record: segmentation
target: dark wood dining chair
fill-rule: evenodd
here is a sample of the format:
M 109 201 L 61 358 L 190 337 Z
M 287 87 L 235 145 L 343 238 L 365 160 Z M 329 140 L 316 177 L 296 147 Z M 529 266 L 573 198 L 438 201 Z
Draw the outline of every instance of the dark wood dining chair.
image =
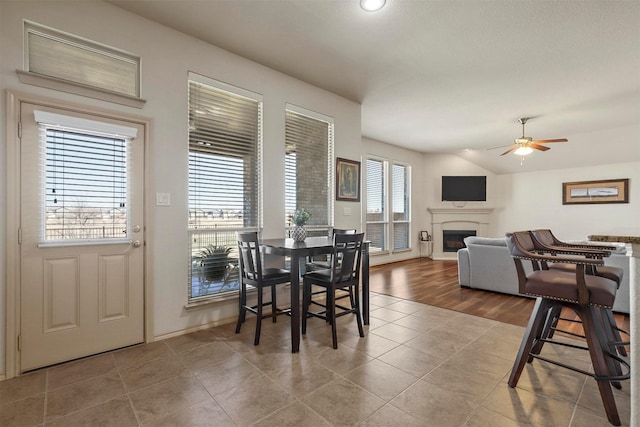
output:
M 510 387 L 515 388 L 527 362 L 531 363 L 535 359 L 554 364 L 592 377 L 596 380 L 600 394 L 609 422 L 615 425 L 620 425 L 620 419 L 611 387 L 612 383 L 628 379 L 630 375 L 629 363 L 611 350 L 609 329 L 602 311 L 610 310 L 615 300 L 617 286 L 615 282 L 603 277 L 586 274 L 587 268 L 602 266 L 603 260 L 576 256 L 561 256 L 545 254 L 537 248 L 531 233 L 527 231 L 506 234 L 507 244 L 516 267 L 520 293 L 535 297 L 536 301 L 512 369 L 508 383 Z M 573 311 L 582 322 L 586 347 L 545 337 L 545 325 L 552 310 L 566 307 Z M 535 350 L 541 342 L 545 344 L 566 346 L 589 351 L 594 373 L 572 366 L 564 361 L 543 356 Z M 566 263 L 575 265 L 575 271 L 541 268 L 541 263 Z M 530 261 L 534 270 L 526 275 L 523 261 Z
M 305 274 L 303 281 L 302 335 L 306 334 L 307 318 L 314 317 L 326 320 L 331 324 L 333 348 L 338 349 L 336 319 L 347 314 L 355 314 L 360 337 L 364 337 L 359 299 L 360 267 L 364 234 L 333 234 L 333 249 L 329 257 L 330 268 L 322 270 L 313 271 Z M 313 299 L 312 290 L 313 285 L 326 289 L 326 299 L 322 301 Z M 341 290 L 349 293 L 349 307 L 337 303 L 336 292 Z M 310 311 L 311 306 L 319 307 L 319 311 Z
M 257 317 L 255 332 L 254 345 L 259 345 L 262 319 L 270 317 L 275 324 L 278 315 L 285 314 L 290 314 L 290 310 L 282 310 L 277 308 L 276 297 L 276 285 L 290 283 L 290 271 L 278 268 L 263 268 L 259 241 L 257 232 L 238 233 L 237 237 L 239 254 L 240 268 L 239 311 L 235 333 L 240 333 L 242 324 L 246 321 L 246 312 L 254 313 Z M 257 304 L 249 305 L 247 301 L 248 287 L 252 287 L 256 290 Z M 271 288 L 271 301 L 264 301 L 264 288 Z M 271 306 L 270 312 L 264 314 L 262 309 L 266 306 Z

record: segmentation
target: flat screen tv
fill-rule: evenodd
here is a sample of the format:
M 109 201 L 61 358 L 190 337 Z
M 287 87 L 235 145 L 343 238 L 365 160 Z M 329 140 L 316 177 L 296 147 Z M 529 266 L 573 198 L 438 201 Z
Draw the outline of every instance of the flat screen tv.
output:
M 486 176 L 442 176 L 442 201 L 486 201 Z

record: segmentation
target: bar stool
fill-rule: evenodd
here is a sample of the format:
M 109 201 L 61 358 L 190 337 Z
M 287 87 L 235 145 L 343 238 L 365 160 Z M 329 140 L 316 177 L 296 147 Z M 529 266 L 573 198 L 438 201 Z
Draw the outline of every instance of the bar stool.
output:
M 604 245 L 586 245 L 566 243 L 558 240 L 548 228 L 530 231 L 537 251 L 553 255 L 566 255 L 581 256 L 589 258 L 602 259 L 610 256 L 613 247 Z M 627 356 L 625 345 L 630 345 L 629 341 L 622 341 L 621 333 L 630 336 L 629 332 L 618 328 L 617 324 L 611 310 L 605 310 L 606 321 L 611 325 L 611 332 L 615 342 L 620 344 L 611 349 L 616 351 L 622 356 Z M 611 266 L 589 266 L 586 270 L 587 274 L 591 274 L 613 280 L 619 288 L 625 273 L 621 268 Z M 559 320 L 570 322 L 580 322 L 575 320 L 561 317 L 560 309 L 555 309 L 546 326 L 548 338 L 551 338 Z M 541 262 L 542 268 L 556 269 L 574 273 L 576 268 L 574 264 Z
M 608 326 L 604 310 L 610 310 L 614 303 L 617 287 L 614 281 L 598 276 L 586 274 L 586 268 L 603 265 L 602 260 L 579 257 L 564 257 L 543 255 L 536 252 L 537 248 L 530 232 L 506 233 L 507 244 L 516 267 L 520 293 L 536 297 L 536 302 L 511 372 L 508 384 L 512 389 L 516 386 L 526 363 L 537 359 L 579 372 L 592 377 L 596 380 L 607 417 L 611 424 L 620 426 L 620 420 L 610 383 L 630 379 L 630 367 L 626 360 L 610 350 L 612 345 Z M 551 312 L 564 307 L 571 309 L 581 319 L 585 333 L 586 347 L 550 339 L 544 336 L 545 325 Z M 552 345 L 560 345 L 587 350 L 592 362 L 594 373 L 589 372 L 541 355 L 532 350 L 541 342 Z M 576 265 L 574 272 L 551 269 L 540 269 L 541 262 L 567 263 Z M 531 261 L 534 270 L 528 275 L 524 272 L 523 260 Z

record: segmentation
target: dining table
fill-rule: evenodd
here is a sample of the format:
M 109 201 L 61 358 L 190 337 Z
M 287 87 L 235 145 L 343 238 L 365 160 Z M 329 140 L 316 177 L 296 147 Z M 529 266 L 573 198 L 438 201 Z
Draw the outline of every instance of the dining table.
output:
M 333 239 L 329 237 L 308 237 L 303 241 L 295 241 L 290 238 L 265 239 L 261 241 L 261 248 L 265 254 L 290 257 L 290 278 L 291 285 L 290 289 L 291 309 L 291 330 L 292 352 L 295 353 L 299 352 L 301 323 L 300 302 L 300 260 L 318 255 L 329 254 L 333 251 Z M 362 320 L 365 325 L 369 325 L 369 241 L 364 241 L 362 247 L 361 270 L 362 293 L 361 304 Z

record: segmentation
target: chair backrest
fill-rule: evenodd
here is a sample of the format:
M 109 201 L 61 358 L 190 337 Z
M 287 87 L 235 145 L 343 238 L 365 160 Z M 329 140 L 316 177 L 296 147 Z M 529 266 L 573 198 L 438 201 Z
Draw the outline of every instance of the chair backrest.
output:
M 259 241 L 257 232 L 242 232 L 237 235 L 238 246 L 240 265 L 240 275 L 242 280 L 261 281 L 262 279 L 262 270 Z
M 523 259 L 527 259 L 531 256 L 535 256 L 536 245 L 529 231 L 518 231 L 520 232 L 507 233 L 505 235 L 508 248 L 514 261 L 518 277 L 519 293 L 526 294 L 525 285 L 527 278 L 522 262 Z M 533 270 L 540 270 L 540 265 L 538 261 L 531 259 Z
M 357 234 L 334 234 L 333 239 L 333 251 L 331 255 L 331 281 L 336 284 L 359 280 L 361 256 L 364 233 Z
M 549 246 L 557 246 L 557 243 L 562 243 L 557 240 L 549 229 L 541 229 L 537 230 L 530 231 L 538 241 L 544 245 Z
M 334 228 L 332 231 L 332 236 L 338 234 L 356 234 L 356 229 L 340 229 Z

